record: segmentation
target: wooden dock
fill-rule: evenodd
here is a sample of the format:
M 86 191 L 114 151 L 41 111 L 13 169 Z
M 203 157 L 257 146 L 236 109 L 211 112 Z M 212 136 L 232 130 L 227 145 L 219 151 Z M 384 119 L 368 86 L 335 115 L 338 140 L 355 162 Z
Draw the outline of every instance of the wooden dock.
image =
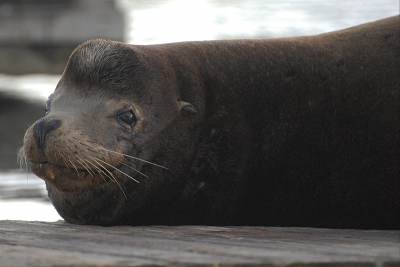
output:
M 224 266 L 228 267 L 239 266 L 289 266 L 293 267 L 318 266 L 330 267 L 343 266 L 393 267 L 400 266 L 400 231 L 350 230 L 317 229 L 309 228 L 245 227 L 171 226 L 135 227 L 124 226 L 116 227 L 105 227 L 73 225 L 62 222 L 51 222 L 0 221 L 0 266 Z

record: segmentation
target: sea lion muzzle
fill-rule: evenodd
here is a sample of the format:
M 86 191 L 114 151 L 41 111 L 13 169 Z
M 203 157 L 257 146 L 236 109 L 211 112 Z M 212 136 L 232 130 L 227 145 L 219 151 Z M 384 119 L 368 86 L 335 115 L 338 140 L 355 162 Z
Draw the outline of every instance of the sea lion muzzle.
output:
M 33 130 L 34 138 L 36 142 L 38 148 L 41 149 L 45 148 L 45 143 L 46 135 L 50 132 L 56 129 L 61 126 L 61 120 L 55 119 L 50 119 L 42 118 L 37 121 L 34 126 Z

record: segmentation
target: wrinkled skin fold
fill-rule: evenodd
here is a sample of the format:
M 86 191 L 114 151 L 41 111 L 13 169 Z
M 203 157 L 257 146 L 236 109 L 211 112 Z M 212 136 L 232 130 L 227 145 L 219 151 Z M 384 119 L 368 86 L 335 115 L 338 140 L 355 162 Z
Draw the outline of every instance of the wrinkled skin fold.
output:
M 50 200 L 61 216 L 69 223 L 103 225 L 205 224 L 210 225 L 249 225 L 381 229 L 400 229 L 399 122 L 400 25 L 397 16 L 335 32 L 314 36 L 264 40 L 240 40 L 178 43 L 146 46 L 138 46 L 103 40 L 91 40 L 80 45 L 72 54 L 61 79 L 46 105 L 46 116 L 34 123 L 26 132 L 22 154 L 30 163 L 33 172 L 46 182 Z

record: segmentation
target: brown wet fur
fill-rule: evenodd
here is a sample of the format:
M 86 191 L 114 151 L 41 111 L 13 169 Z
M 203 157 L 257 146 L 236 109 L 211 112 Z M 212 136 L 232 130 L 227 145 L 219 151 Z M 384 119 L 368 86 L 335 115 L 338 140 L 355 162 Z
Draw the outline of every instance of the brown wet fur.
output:
M 105 225 L 192 224 L 226 225 L 304 226 L 309 227 L 395 229 L 400 228 L 399 123 L 400 24 L 398 16 L 335 32 L 314 36 L 264 40 L 240 40 L 178 43 L 146 46 L 138 46 L 103 40 L 87 41 L 74 51 L 50 101 L 50 110 L 41 123 L 32 124 L 25 136 L 24 151 L 35 173 L 46 181 L 50 199 L 61 216 L 69 223 Z M 131 109 L 137 121 L 131 127 L 118 119 L 118 115 Z

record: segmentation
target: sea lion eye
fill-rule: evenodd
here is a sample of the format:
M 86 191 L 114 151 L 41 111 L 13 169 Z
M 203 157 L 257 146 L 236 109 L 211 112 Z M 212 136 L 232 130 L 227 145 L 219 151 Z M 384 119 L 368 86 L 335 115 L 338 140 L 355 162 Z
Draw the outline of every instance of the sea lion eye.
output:
M 47 115 L 50 111 L 50 99 L 47 99 L 45 106 L 45 115 Z
M 136 122 L 136 118 L 133 111 L 131 110 L 126 112 L 125 112 L 118 115 L 117 116 L 118 119 L 131 126 L 135 124 Z

